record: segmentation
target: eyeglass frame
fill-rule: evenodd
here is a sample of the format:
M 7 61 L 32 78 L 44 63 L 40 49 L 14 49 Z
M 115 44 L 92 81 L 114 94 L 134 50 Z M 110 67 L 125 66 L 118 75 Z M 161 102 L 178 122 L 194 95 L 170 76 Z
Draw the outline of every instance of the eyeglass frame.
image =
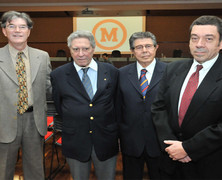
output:
M 23 31 L 28 29 L 30 28 L 26 25 L 18 25 L 18 26 L 13 24 L 9 24 L 5 27 L 7 28 L 11 31 L 13 31 L 17 29 L 18 27 L 19 29 L 19 30 Z
M 138 45 L 133 48 L 133 50 L 142 51 L 144 48 L 145 46 L 146 50 L 151 50 L 156 47 L 155 45 L 151 44 L 147 44 L 145 45 Z

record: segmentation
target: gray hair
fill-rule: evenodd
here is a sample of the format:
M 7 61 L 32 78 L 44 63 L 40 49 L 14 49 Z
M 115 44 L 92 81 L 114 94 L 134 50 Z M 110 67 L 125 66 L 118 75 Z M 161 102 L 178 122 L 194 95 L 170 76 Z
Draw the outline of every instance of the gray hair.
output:
M 219 43 L 222 39 L 222 19 L 216 16 L 210 16 L 204 15 L 206 16 L 201 16 L 195 20 L 193 22 L 190 27 L 190 34 L 191 32 L 191 31 L 194 25 L 213 25 L 217 27 L 217 30 L 220 36 L 219 41 Z
M 154 47 L 156 47 L 157 43 L 155 35 L 150 32 L 146 31 L 148 32 L 137 32 L 133 33 L 129 39 L 130 50 L 131 49 L 133 50 L 135 48 L 134 45 L 135 40 L 138 39 L 150 38 L 153 42 Z
M 94 37 L 92 33 L 88 31 L 76 31 L 72 33 L 71 33 L 67 39 L 67 44 L 70 49 L 71 45 L 71 44 L 74 39 L 81 38 L 85 38 L 89 40 L 92 47 L 93 48 L 95 48 L 96 45 Z
M 23 12 L 11 11 L 7 11 L 9 12 L 6 12 L 2 15 L 1 20 L 1 26 L 2 28 L 6 28 L 7 21 L 9 23 L 14 19 L 21 18 L 26 21 L 26 23 L 29 29 L 31 29 L 33 26 L 33 22 L 28 14 Z

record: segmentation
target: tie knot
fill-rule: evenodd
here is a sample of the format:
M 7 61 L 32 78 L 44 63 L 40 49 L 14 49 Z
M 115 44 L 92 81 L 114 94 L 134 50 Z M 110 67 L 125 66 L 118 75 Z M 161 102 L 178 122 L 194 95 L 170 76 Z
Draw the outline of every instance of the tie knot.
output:
M 20 57 L 23 53 L 24 52 L 18 52 L 18 54 Z
M 89 68 L 90 67 L 86 68 L 82 68 L 84 74 L 86 74 Z
M 197 72 L 198 72 L 204 67 L 201 65 L 197 65 L 196 73 Z
M 141 72 L 141 74 L 146 74 L 147 70 L 146 69 L 142 69 Z

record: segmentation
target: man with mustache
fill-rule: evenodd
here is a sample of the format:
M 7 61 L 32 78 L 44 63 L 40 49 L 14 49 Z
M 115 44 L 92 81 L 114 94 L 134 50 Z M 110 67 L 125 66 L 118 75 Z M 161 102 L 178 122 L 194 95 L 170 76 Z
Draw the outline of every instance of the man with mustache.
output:
M 222 56 L 219 52 L 222 47 L 222 19 L 215 16 L 201 16 L 194 21 L 190 27 L 190 39 L 189 43 L 190 51 L 193 56 L 193 60 L 178 61 L 168 65 L 164 74 L 157 97 L 152 107 L 153 116 L 153 120 L 156 127 L 161 147 L 163 151 L 162 156 L 162 161 L 161 174 L 163 179 L 222 179 L 221 163 L 222 161 L 222 76 Z

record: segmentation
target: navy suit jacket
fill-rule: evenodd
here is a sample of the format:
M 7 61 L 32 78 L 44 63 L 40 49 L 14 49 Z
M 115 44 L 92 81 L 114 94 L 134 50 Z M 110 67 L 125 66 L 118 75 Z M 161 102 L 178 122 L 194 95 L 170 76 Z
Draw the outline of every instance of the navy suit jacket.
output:
M 91 155 L 92 150 L 92 146 L 94 146 L 97 156 L 99 160 L 105 160 L 117 154 L 118 150 L 118 128 L 115 116 L 115 102 L 116 90 L 118 75 L 118 70 L 111 64 L 98 62 L 98 68 L 97 91 L 92 100 L 90 100 L 86 91 L 72 62 L 55 69 L 51 74 L 51 78 L 53 89 L 53 97 L 57 111 L 61 116 L 63 121 L 62 136 L 62 148 L 63 154 L 67 157 L 79 160 L 80 161 L 88 161 Z
M 183 147 L 193 161 L 189 162 L 195 164 L 197 168 L 197 172 L 200 172 L 201 177 L 222 178 L 221 164 L 222 160 L 222 57 L 220 54 L 219 57 L 205 77 L 195 93 L 182 123 L 181 127 L 179 127 L 178 120 L 178 104 L 181 88 L 188 72 L 194 60 L 184 60 L 170 63 L 167 67 L 160 85 L 160 90 L 152 107 L 153 116 L 153 120 L 156 127 L 159 139 L 163 152 L 166 146 L 163 142 L 165 140 L 178 140 L 183 142 Z M 175 170 L 178 163 L 170 159 L 166 153 L 163 162 L 163 167 L 168 173 L 172 173 Z
M 140 87 L 137 70 L 136 63 L 130 64 L 120 69 L 119 77 L 118 90 L 118 120 L 120 129 L 119 131 L 121 143 L 121 149 L 122 153 L 130 156 L 139 157 L 143 152 L 146 148 L 146 152 L 152 157 L 158 157 L 160 153 L 160 148 L 157 139 L 156 134 L 152 120 L 151 113 L 151 105 L 154 100 L 158 90 L 160 80 L 161 80 L 166 64 L 157 60 L 156 64 L 150 84 L 144 101 Z

